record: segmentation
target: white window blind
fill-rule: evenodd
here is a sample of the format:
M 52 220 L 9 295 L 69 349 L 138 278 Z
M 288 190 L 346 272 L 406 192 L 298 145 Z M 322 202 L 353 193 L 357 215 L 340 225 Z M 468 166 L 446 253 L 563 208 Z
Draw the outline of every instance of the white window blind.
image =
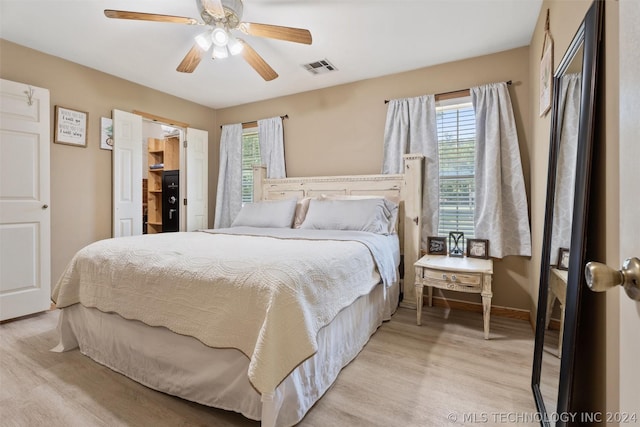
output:
M 438 235 L 447 237 L 451 231 L 464 232 L 465 239 L 474 237 L 475 184 L 475 116 L 471 100 L 467 97 L 448 101 L 446 105 L 439 104 L 436 109 L 437 113 L 438 148 L 439 154 L 439 218 Z
M 261 164 L 260 149 L 257 128 L 251 128 L 243 130 L 242 145 L 242 204 L 253 202 L 253 164 Z

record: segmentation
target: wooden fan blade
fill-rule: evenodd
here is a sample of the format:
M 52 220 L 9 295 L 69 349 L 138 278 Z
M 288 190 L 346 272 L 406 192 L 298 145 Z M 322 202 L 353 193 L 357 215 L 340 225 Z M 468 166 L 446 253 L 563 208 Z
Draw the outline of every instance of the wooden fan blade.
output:
M 312 38 L 311 34 L 308 30 L 290 27 L 279 26 L 266 24 L 242 22 L 239 26 L 238 29 L 246 34 L 256 36 L 282 40 L 311 45 L 312 43 Z
M 196 43 L 189 51 L 185 56 L 179 65 L 176 70 L 180 72 L 187 73 L 192 73 L 201 61 L 204 50 Z
M 220 0 L 201 0 L 202 4 L 204 8 L 209 14 L 215 18 L 221 19 L 225 17 L 225 13 L 224 9 Z
M 238 39 L 243 46 L 242 54 L 244 59 L 260 74 L 265 81 L 270 81 L 278 77 L 278 75 L 255 50 L 242 39 Z
M 115 10 L 104 10 L 105 16 L 109 18 L 137 20 L 161 22 L 166 22 L 193 25 L 202 25 L 200 22 L 193 18 L 165 15 L 147 13 Z

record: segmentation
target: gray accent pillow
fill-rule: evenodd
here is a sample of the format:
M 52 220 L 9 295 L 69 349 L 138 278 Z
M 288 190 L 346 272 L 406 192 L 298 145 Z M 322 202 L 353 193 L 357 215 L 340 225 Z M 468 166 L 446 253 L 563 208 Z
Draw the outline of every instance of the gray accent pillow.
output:
M 264 201 L 253 203 L 248 203 L 243 206 L 230 227 L 248 226 L 252 227 L 273 228 L 291 228 L 293 223 L 296 206 L 296 198 L 281 200 Z
M 385 205 L 392 215 L 392 218 L 390 222 L 389 234 L 394 234 L 398 232 L 399 226 L 398 222 L 399 202 L 400 201 L 398 197 L 378 195 L 353 195 L 331 194 L 322 194 L 319 198 L 329 200 L 351 200 L 374 199 L 380 198 L 385 200 Z
M 325 199 L 311 199 L 306 217 L 300 228 L 305 229 L 346 230 L 363 231 L 387 235 L 395 227 L 395 217 L 397 213 L 393 212 L 393 208 L 397 211 L 397 205 L 383 198 L 372 198 L 368 199 L 333 200 Z

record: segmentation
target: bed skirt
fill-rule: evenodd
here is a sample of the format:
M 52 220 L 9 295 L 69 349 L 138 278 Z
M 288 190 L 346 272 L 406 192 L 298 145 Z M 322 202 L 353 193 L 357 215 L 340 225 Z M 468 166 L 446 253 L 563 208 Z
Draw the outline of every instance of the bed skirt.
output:
M 384 320 L 388 320 L 398 304 L 398 284 L 386 289 L 381 285 L 376 285 L 369 294 L 362 296 L 338 314 L 331 323 L 318 332 L 318 352 L 300 365 L 271 393 L 260 395 L 250 384 L 247 374 L 249 359 L 238 350 L 210 348 L 193 337 L 176 334 L 163 327 L 151 327 L 136 320 L 127 320 L 115 313 L 106 313 L 78 304 L 62 309 L 58 323 L 59 343 L 52 351 L 61 352 L 79 348 L 82 354 L 150 388 L 201 404 L 240 413 L 249 419 L 260 420 L 263 427 L 292 426 L 300 422 L 307 412 L 335 381 L 341 369 L 354 359 Z

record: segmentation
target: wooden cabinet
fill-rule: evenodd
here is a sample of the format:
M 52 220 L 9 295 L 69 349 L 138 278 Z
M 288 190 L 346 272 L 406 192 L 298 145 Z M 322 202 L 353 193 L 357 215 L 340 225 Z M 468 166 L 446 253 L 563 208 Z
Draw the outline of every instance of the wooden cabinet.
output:
M 148 173 L 147 194 L 147 232 L 149 234 L 162 232 L 162 176 L 164 171 L 173 170 L 179 170 L 179 165 L 180 141 L 179 136 L 172 136 L 162 139 L 148 138 L 148 165 L 149 169 Z

